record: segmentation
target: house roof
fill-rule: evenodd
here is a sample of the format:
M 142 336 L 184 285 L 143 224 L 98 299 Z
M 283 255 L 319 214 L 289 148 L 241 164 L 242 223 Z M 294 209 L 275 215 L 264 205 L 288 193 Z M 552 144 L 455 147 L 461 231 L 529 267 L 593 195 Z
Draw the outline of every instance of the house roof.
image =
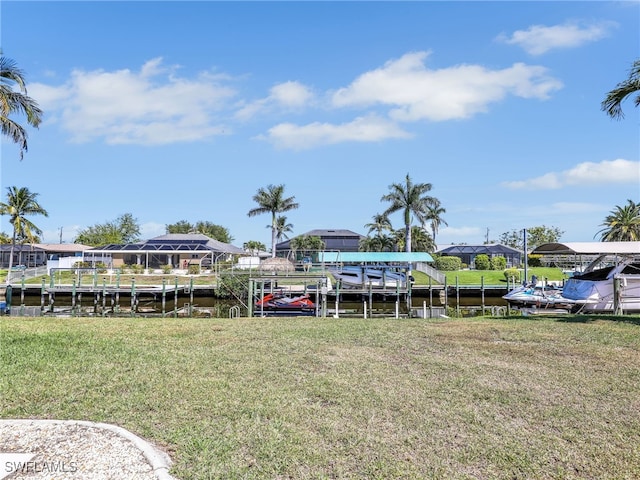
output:
M 314 229 L 303 234 L 300 236 L 308 236 L 331 237 L 354 237 L 361 238 L 361 235 L 350 230 L 344 229 Z
M 590 254 L 594 255 L 603 254 L 640 254 L 640 241 L 636 242 L 579 242 L 557 243 L 549 243 L 543 244 L 535 248 L 531 253 L 538 254 Z
M 93 247 L 87 245 L 74 243 L 64 243 L 60 244 L 48 243 L 42 243 L 33 245 L 41 248 L 46 251 L 71 253 L 82 252 Z

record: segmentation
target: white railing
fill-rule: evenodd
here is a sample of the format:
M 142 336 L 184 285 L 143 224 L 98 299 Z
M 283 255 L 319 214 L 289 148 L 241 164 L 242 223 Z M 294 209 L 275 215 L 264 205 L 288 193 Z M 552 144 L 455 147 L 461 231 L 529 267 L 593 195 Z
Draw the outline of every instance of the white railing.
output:
M 414 269 L 421 272 L 426 274 L 437 282 L 441 284 L 445 284 L 445 278 L 446 278 L 444 274 L 438 270 L 423 262 L 418 262 L 414 264 Z

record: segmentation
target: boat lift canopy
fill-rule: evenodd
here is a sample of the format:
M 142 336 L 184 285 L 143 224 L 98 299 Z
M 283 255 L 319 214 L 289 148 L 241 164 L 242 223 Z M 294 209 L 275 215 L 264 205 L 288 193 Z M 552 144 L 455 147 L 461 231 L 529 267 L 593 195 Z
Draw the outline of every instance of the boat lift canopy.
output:
M 531 253 L 545 255 L 554 254 L 558 255 L 581 254 L 587 255 L 622 254 L 640 254 L 640 242 L 624 241 L 616 242 L 579 242 L 557 243 L 545 243 L 535 248 Z
M 433 258 L 429 253 L 423 252 L 325 252 L 320 252 L 320 261 L 328 263 L 386 263 L 405 264 L 423 262 L 433 262 Z

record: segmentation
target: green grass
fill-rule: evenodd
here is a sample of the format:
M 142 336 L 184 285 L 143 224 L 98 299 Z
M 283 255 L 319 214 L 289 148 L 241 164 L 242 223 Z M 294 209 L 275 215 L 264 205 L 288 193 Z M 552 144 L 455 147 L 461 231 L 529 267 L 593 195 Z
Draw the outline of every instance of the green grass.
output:
M 175 462 L 172 474 L 181 479 L 389 479 L 640 478 L 640 317 L 562 317 L 556 318 L 466 319 L 441 321 L 290 318 L 286 319 L 119 319 L 2 318 L 0 324 L 0 415 L 4 418 L 63 418 L 115 423 L 167 448 Z

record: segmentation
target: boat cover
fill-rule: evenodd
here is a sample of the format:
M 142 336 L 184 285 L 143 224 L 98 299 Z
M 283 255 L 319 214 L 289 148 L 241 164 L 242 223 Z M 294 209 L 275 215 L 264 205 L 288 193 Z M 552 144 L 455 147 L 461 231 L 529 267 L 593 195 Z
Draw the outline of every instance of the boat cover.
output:
M 640 254 L 640 242 L 634 242 L 630 241 L 626 242 L 619 241 L 617 242 L 579 242 L 557 243 L 545 243 L 535 248 L 531 253 L 534 254 L 589 254 L 593 255 L 612 254 Z

